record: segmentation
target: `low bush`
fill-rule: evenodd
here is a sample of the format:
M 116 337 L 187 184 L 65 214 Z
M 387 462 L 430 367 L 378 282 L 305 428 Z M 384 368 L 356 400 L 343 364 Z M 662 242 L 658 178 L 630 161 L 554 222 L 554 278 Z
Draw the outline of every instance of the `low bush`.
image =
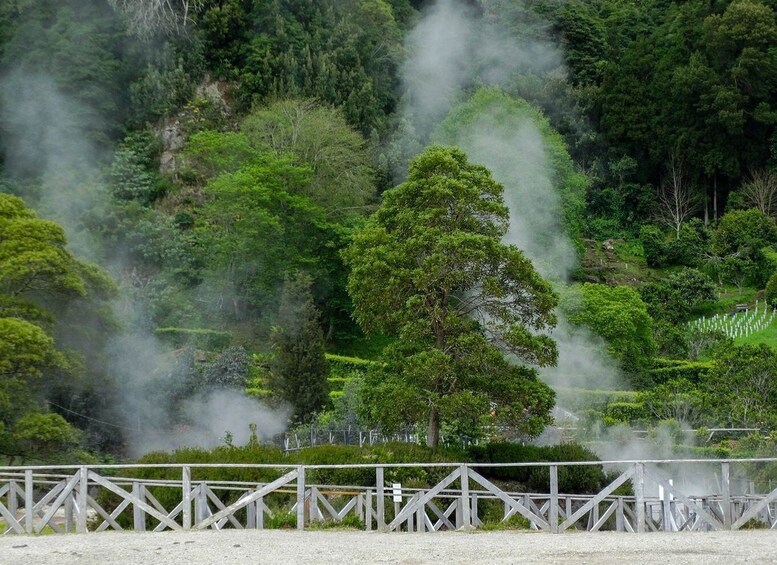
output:
M 577 444 L 566 444 L 546 447 L 509 443 L 503 442 L 470 447 L 470 455 L 475 463 L 559 462 L 574 461 L 598 461 L 599 459 L 593 452 Z M 478 468 L 478 472 L 488 479 L 521 483 L 526 489 L 535 492 L 549 492 L 549 474 L 548 467 L 528 467 L 486 467 Z M 559 491 L 578 494 L 596 493 L 606 484 L 606 477 L 601 467 L 596 465 L 588 466 L 569 466 L 559 468 Z
M 161 338 L 163 341 L 174 347 L 190 347 L 210 351 L 214 351 L 223 349 L 229 345 L 231 341 L 231 333 L 223 331 L 201 328 L 180 328 L 169 327 L 165 328 L 157 328 L 154 333 Z

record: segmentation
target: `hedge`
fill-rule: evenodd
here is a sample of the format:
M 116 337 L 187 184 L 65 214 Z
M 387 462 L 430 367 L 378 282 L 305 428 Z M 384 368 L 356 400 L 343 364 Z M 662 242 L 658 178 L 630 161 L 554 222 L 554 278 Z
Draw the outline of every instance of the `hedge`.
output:
M 503 442 L 470 447 L 469 453 L 474 462 L 487 463 L 588 461 L 599 461 L 597 455 L 579 444 L 565 444 L 553 446 L 534 446 Z M 560 467 L 558 473 L 559 491 L 563 493 L 580 494 L 593 494 L 599 492 L 610 481 L 600 465 Z M 547 493 L 549 488 L 549 474 L 548 467 L 492 467 L 478 469 L 479 473 L 492 480 L 517 482 L 529 491 Z
M 656 385 L 665 383 L 671 380 L 680 379 L 685 379 L 695 384 L 701 383 L 714 368 L 714 362 L 710 361 L 696 361 L 665 359 L 655 359 L 653 367 L 649 371 L 652 380 Z
M 563 408 L 575 412 L 586 409 L 597 408 L 603 408 L 609 404 L 616 402 L 637 402 L 637 393 L 633 391 L 613 390 L 600 390 L 569 388 L 557 388 L 557 404 Z
M 223 349 L 229 345 L 232 337 L 229 332 L 215 330 L 202 328 L 180 328 L 168 327 L 166 328 L 157 328 L 154 333 L 168 344 L 178 348 L 187 346 L 210 351 L 214 351 Z

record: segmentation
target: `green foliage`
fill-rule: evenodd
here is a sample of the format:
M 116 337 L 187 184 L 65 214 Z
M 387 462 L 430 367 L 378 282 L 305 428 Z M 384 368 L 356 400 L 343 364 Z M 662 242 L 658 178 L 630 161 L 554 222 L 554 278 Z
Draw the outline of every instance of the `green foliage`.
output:
M 329 391 L 327 359 L 325 358 L 323 333 L 319 325 L 319 312 L 314 306 L 311 290 L 312 278 L 300 273 L 286 277 L 281 293 L 276 324 L 271 335 L 271 340 L 275 353 L 271 366 L 271 386 L 284 401 L 292 405 L 294 409 L 292 420 L 296 423 L 307 423 L 327 404 Z
M 700 424 L 709 422 L 709 400 L 696 383 L 682 377 L 677 377 L 668 380 L 646 391 L 641 392 L 639 396 L 646 416 L 659 421 L 670 420 L 692 426 L 696 426 Z
M 277 155 L 293 155 L 301 166 L 309 167 L 312 172 L 311 182 L 305 187 L 304 194 L 331 214 L 345 215 L 364 206 L 375 193 L 375 174 L 371 164 L 372 158 L 367 144 L 362 136 L 350 128 L 340 110 L 322 106 L 311 100 L 283 100 L 253 111 L 244 121 L 242 129 L 254 148 L 265 151 L 269 151 Z
M 506 186 L 506 198 L 511 201 L 536 201 L 553 210 L 560 203 L 562 221 L 560 226 L 579 247 L 588 178 L 575 169 L 563 139 L 540 111 L 522 99 L 514 98 L 495 88 L 481 88 L 475 92 L 469 100 L 453 108 L 449 114 L 432 135 L 432 140 L 438 143 L 459 146 L 473 161 L 487 164 L 496 179 Z M 554 231 L 547 225 L 557 222 L 558 218 L 548 217 L 544 209 L 523 215 L 522 219 L 538 241 L 542 238 L 540 231 Z M 547 165 L 537 166 L 535 151 L 542 151 L 548 160 Z M 526 139 L 533 131 L 538 131 L 540 139 L 535 143 Z M 552 252 L 554 243 L 550 239 L 541 247 Z M 483 143 L 482 131 L 489 131 L 489 142 Z
M 650 267 L 659 267 L 665 265 L 667 261 L 666 237 L 663 231 L 658 226 L 652 225 L 645 225 L 640 228 L 640 240 L 643 247 L 647 263 Z
M 497 463 L 587 461 L 598 461 L 599 459 L 594 453 L 582 446 L 575 444 L 568 444 L 546 447 L 508 443 L 489 443 L 484 445 L 472 446 L 469 451 L 474 463 Z M 526 467 L 488 467 L 478 468 L 478 472 L 490 480 L 514 481 L 533 492 L 549 492 L 549 474 L 548 467 L 524 466 Z M 571 466 L 559 468 L 559 492 L 596 493 L 607 484 L 605 474 L 600 466 L 591 465 L 589 466 Z
M 385 129 L 388 115 L 396 105 L 397 85 L 396 69 L 400 52 L 401 38 L 392 4 L 383 0 L 359 0 L 352 2 L 340 2 L 332 0 L 289 4 L 258 0 L 249 3 L 231 0 L 227 2 L 207 3 L 198 18 L 211 64 L 219 73 L 238 80 L 237 101 L 244 107 L 288 96 L 310 97 L 317 98 L 330 105 L 342 108 L 348 122 L 366 134 Z
M 176 348 L 188 347 L 210 351 L 220 350 L 229 345 L 232 338 L 231 333 L 223 331 L 204 328 L 157 328 L 154 333 L 168 344 Z
M 751 253 L 767 246 L 777 243 L 777 226 L 772 219 L 756 209 L 736 210 L 728 213 L 721 218 L 719 225 L 712 238 L 712 250 L 719 255 L 727 255 L 735 253 Z
M 627 424 L 634 424 L 640 421 L 647 419 L 649 414 L 643 402 L 615 402 L 607 404 L 604 416 L 609 419 Z
M 206 205 L 198 212 L 197 231 L 202 246 L 205 269 L 215 290 L 233 296 L 232 307 L 221 314 L 241 319 L 240 312 L 255 313 L 256 309 L 268 309 L 274 302 L 274 293 L 281 286 L 285 272 L 304 270 L 320 283 L 317 298 L 328 306 L 324 313 L 328 321 L 340 315 L 346 300 L 338 280 L 344 276 L 337 252 L 342 245 L 344 233 L 340 227 L 329 222 L 324 211 L 300 193 L 310 180 L 310 170 L 295 166 L 290 159 L 261 154 L 250 164 L 235 171 L 221 173 L 205 186 Z
M 719 259 L 717 269 L 723 279 L 733 283 L 740 287 L 744 284 L 751 284 L 761 288 L 767 281 L 771 271 L 762 249 L 777 242 L 777 226 L 773 220 L 757 209 L 737 210 L 727 213 L 722 219 L 712 238 L 712 249 Z
M 611 403 L 633 403 L 637 401 L 637 393 L 630 391 L 622 391 L 579 389 L 560 388 L 557 390 L 558 400 L 558 404 L 569 410 L 577 412 L 581 411 L 587 408 L 602 408 Z
M 114 288 L 107 276 L 94 266 L 78 262 L 67 250 L 64 233 L 58 225 L 38 218 L 19 198 L 0 193 L 0 452 L 12 458 L 47 460 L 70 453 L 81 438 L 60 415 L 46 412 L 43 402 L 55 390 L 68 391 L 72 398 L 77 397 L 78 384 L 76 377 L 83 359 L 76 351 L 66 351 L 70 339 L 76 342 L 83 338 L 83 325 L 108 326 L 103 316 L 91 316 L 101 309 L 101 300 L 112 297 Z M 68 316 L 72 307 L 78 312 L 78 321 Z M 100 339 L 95 339 L 89 346 L 99 347 Z M 63 333 L 60 323 L 67 326 Z
M 657 358 L 649 372 L 651 380 L 655 383 L 660 384 L 675 380 L 682 379 L 698 385 L 706 379 L 715 364 L 711 361 L 693 361 Z
M 652 334 L 653 322 L 643 301 L 635 290 L 624 286 L 612 287 L 604 285 L 585 283 L 579 287 L 579 294 L 573 293 L 567 295 L 562 306 L 567 313 L 569 320 L 575 324 L 585 325 L 607 341 L 609 350 L 620 362 L 625 371 L 633 374 L 648 366 L 654 354 L 656 346 Z
M 23 459 L 33 458 L 44 461 L 63 458 L 72 449 L 78 445 L 80 437 L 78 431 L 73 427 L 59 414 L 34 412 L 27 412 L 15 422 L 12 433 L 12 440 L 15 444 L 14 449 L 19 456 Z
M 354 314 L 363 329 L 398 336 L 398 341 L 386 349 L 385 366 L 369 372 L 365 384 L 365 402 L 372 417 L 388 430 L 402 424 L 415 424 L 429 417 L 428 441 L 431 446 L 437 446 L 439 423 L 456 414 L 445 413 L 449 396 L 456 396 L 460 407 L 466 397 L 469 420 L 477 406 L 497 419 L 533 436 L 549 421 L 548 413 L 553 401 L 552 391 L 537 379 L 536 370 L 507 363 L 494 342 L 523 360 L 540 365 L 554 364 L 556 357 L 555 342 L 541 333 L 555 324 L 556 295 L 517 248 L 501 244 L 500 238 L 506 231 L 507 210 L 502 201 L 502 188 L 484 167 L 468 163 L 464 154 L 458 149 L 432 146 L 412 162 L 407 182 L 385 193 L 383 204 L 367 225 L 358 231 L 343 256 L 351 270 L 348 288 L 355 305 Z M 474 310 L 485 314 L 479 323 L 470 316 Z M 497 408 L 488 411 L 488 402 L 493 402 Z
M 766 286 L 765 293 L 765 299 L 768 304 L 773 307 L 777 307 L 777 270 L 769 279 Z
M 770 427 L 775 425 L 777 418 L 773 408 L 777 402 L 777 382 L 774 378 L 777 367 L 777 357 L 772 349 L 762 344 L 757 346 L 749 345 L 730 347 L 719 351 L 716 356 L 714 367 L 703 384 L 703 389 L 714 398 L 713 412 L 720 422 L 735 427 Z

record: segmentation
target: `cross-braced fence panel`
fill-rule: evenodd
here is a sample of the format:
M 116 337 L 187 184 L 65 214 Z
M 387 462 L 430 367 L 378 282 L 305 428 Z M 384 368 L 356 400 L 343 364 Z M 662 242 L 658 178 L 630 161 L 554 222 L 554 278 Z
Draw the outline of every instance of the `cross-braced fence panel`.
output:
M 261 529 L 269 527 L 315 528 L 343 524 L 368 530 L 421 532 L 511 526 L 516 520 L 530 528 L 558 534 L 571 529 L 589 531 L 614 530 L 626 532 L 734 530 L 746 527 L 777 528 L 777 488 L 744 476 L 740 469 L 768 470 L 777 467 L 777 459 L 711 461 L 698 460 L 560 463 L 295 466 L 255 465 L 200 465 L 25 467 L 0 467 L 0 534 L 95 532 L 110 530 L 160 531 L 181 530 Z M 595 493 L 559 493 L 559 468 L 604 464 L 619 471 Z M 546 467 L 548 483 L 546 492 L 523 492 L 511 490 L 505 482 L 494 478 L 493 468 L 507 466 Z M 305 477 L 336 476 L 335 470 L 358 471 L 361 478 L 374 472 L 374 481 L 356 485 L 307 483 Z M 397 484 L 398 470 L 414 468 L 437 478 L 426 486 Z M 243 477 L 270 477 L 260 481 L 223 479 L 228 470 L 240 470 Z M 714 481 L 692 485 L 686 477 L 698 477 L 703 467 Z M 739 471 L 734 479 L 731 471 L 735 466 Z

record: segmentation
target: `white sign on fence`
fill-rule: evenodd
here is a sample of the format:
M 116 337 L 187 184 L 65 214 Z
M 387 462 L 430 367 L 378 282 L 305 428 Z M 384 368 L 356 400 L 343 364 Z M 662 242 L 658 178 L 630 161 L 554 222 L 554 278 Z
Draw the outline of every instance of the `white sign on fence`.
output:
M 396 502 L 401 503 L 402 501 L 402 494 L 401 483 L 394 483 L 392 484 L 393 492 L 393 502 Z

